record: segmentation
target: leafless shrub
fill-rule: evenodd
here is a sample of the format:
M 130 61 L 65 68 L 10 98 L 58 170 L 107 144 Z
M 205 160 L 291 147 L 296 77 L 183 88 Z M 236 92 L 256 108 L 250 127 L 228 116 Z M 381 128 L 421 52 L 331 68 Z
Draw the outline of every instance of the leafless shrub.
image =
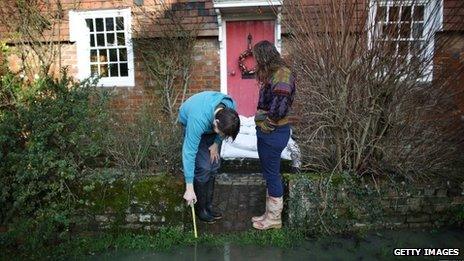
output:
M 378 174 L 397 173 L 413 179 L 447 171 L 460 155 L 458 145 L 462 142 L 463 124 L 456 115 L 457 107 L 453 99 L 457 93 L 452 87 L 453 81 L 463 71 L 461 66 L 452 73 L 444 74 L 437 73 L 438 56 L 433 56 L 453 43 L 448 39 L 437 40 L 435 32 L 441 30 L 440 1 L 388 1 L 388 6 L 381 5 L 382 1 L 322 0 L 316 3 L 303 0 L 283 1 L 284 26 L 289 32 L 287 47 L 298 81 L 297 111 L 303 117 L 298 129 L 305 167 L 312 170 L 325 171 L 346 171 L 360 174 L 371 173 Z M 464 27 L 464 20 L 455 17 L 464 10 L 464 3 L 446 14 L 443 27 L 447 30 Z
M 61 51 L 62 41 L 65 34 L 61 31 L 65 20 L 63 5 L 61 0 L 31 0 L 33 1 L 19 0 L 10 1 L 4 0 L 0 0 L 0 29 L 5 34 L 1 37 L 14 47 L 14 54 L 20 59 L 20 73 L 30 77 L 36 74 L 40 76 L 61 71 Z M 77 2 L 67 3 L 69 5 L 77 5 Z
M 142 61 L 143 73 L 147 76 L 145 89 L 156 94 L 151 98 L 147 98 L 142 108 L 133 121 L 128 121 L 115 114 L 113 118 L 114 122 L 109 142 L 108 150 L 116 165 L 123 168 L 138 169 L 147 169 L 152 171 L 174 173 L 179 172 L 181 153 L 182 131 L 177 122 L 177 111 L 180 104 L 185 100 L 190 81 L 192 75 L 193 53 L 199 31 L 203 25 L 201 16 L 193 17 L 187 14 L 189 10 L 183 10 L 181 4 L 175 5 L 169 1 L 155 0 L 146 2 L 143 6 L 136 7 L 134 11 L 135 24 L 134 29 L 134 50 Z
M 154 0 L 153 3 L 148 3 L 143 6 L 138 8 L 137 23 L 135 34 L 139 36 L 135 44 L 135 48 L 142 58 L 145 71 L 148 75 L 147 87 L 155 89 L 161 94 L 161 107 L 173 124 L 176 120 L 178 106 L 185 100 L 192 72 L 194 46 L 197 42 L 197 37 L 201 28 L 204 24 L 201 16 L 190 16 L 188 10 L 183 10 L 180 4 L 175 5 L 169 1 L 159 0 Z
M 122 118 L 120 114 L 113 113 L 107 138 L 107 146 L 106 150 L 116 166 L 123 169 L 138 170 L 142 169 L 154 172 L 179 173 L 181 154 L 182 131 L 180 126 L 172 124 L 166 123 L 167 119 L 162 116 L 157 108 L 159 104 L 147 102 L 143 104 L 141 109 L 133 121 L 128 121 Z

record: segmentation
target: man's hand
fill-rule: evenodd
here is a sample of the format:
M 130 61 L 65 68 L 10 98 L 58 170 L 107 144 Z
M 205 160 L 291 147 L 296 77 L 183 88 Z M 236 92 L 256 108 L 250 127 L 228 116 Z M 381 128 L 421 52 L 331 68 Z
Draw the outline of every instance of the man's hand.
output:
M 219 147 L 217 143 L 213 143 L 209 148 L 210 153 L 210 157 L 211 163 L 218 162 L 219 160 L 220 155 L 219 157 L 218 147 Z
M 186 200 L 188 205 L 191 205 L 196 203 L 197 201 L 196 195 L 194 191 L 193 184 L 189 183 L 191 184 L 186 184 L 186 189 L 183 198 Z

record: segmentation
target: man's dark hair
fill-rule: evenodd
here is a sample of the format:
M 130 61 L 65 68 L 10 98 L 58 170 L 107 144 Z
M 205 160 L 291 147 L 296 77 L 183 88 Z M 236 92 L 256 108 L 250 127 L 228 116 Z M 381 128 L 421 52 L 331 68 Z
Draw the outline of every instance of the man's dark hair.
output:
M 227 137 L 231 137 L 234 141 L 239 132 L 240 126 L 240 119 L 236 111 L 230 108 L 225 108 L 221 110 L 220 110 L 216 113 L 215 118 L 219 121 L 217 124 L 218 129 Z

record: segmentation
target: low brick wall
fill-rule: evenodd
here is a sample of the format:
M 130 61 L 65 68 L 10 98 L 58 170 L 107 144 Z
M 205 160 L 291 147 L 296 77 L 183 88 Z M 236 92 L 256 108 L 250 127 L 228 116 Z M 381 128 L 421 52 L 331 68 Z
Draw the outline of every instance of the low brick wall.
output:
M 106 170 L 107 173 L 102 173 L 98 179 L 93 178 L 87 181 L 84 181 L 81 198 L 82 204 L 80 208 L 86 217 L 88 226 L 84 230 L 127 229 L 136 230 L 156 230 L 163 226 L 182 226 L 185 220 L 189 218 L 187 210 L 182 198 L 184 186 L 181 179 L 166 175 L 148 175 L 141 173 L 126 173 L 122 171 Z
M 286 209 L 287 224 L 292 227 L 299 228 L 304 228 L 310 231 L 322 233 L 336 233 L 362 229 L 436 227 L 452 224 L 462 225 L 464 218 L 464 183 L 448 181 L 432 181 L 425 183 L 414 182 L 374 181 L 370 179 L 366 181 L 353 179 L 348 176 L 334 176 L 330 179 L 326 177 L 330 175 L 301 175 L 297 176 L 290 176 L 289 181 Z
M 191 211 L 182 198 L 185 186 L 181 177 L 174 177 L 166 175 L 153 175 L 126 173 L 122 171 L 108 170 L 108 175 L 103 174 L 101 179 L 84 182 L 82 194 L 83 202 L 81 209 L 86 214 L 88 226 L 82 229 L 90 231 L 122 229 L 137 230 L 157 230 L 163 226 L 179 226 L 189 230 L 192 226 Z M 261 174 L 253 173 L 247 174 L 231 173 L 220 173 L 216 179 L 215 195 L 213 203 L 215 207 L 223 213 L 223 219 L 213 224 L 207 224 L 197 221 L 199 232 L 215 234 L 242 231 L 251 229 L 250 218 L 263 213 L 265 208 L 265 183 Z
M 383 228 L 401 228 L 438 227 L 450 224 L 462 225 L 464 220 L 464 183 L 445 181 L 431 181 L 427 183 L 400 182 L 354 179 L 349 176 L 337 175 L 327 178 L 330 175 L 312 174 L 288 174 L 285 198 L 284 219 L 285 226 L 308 231 L 315 234 L 339 233 L 357 230 Z M 156 230 L 163 226 L 180 226 L 191 229 L 191 212 L 182 198 L 184 187 L 182 177 L 175 177 L 168 175 L 151 175 L 119 172 L 115 174 L 114 170 L 108 170 L 111 174 L 101 174 L 97 180 L 93 178 L 83 183 L 81 208 L 88 218 L 89 227 L 83 228 L 89 230 L 127 229 L 136 230 Z M 214 203 L 215 207 L 224 213 L 224 218 L 213 225 L 198 223 L 202 233 L 226 233 L 251 229 L 250 217 L 264 213 L 265 191 L 265 182 L 260 173 L 222 173 L 217 176 Z

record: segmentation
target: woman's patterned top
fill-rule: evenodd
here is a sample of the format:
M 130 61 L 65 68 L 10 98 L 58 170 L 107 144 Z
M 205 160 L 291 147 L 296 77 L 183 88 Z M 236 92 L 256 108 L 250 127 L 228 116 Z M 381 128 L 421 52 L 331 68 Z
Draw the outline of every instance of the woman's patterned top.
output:
M 296 89 L 295 84 L 295 78 L 288 67 L 282 67 L 276 71 L 267 85 L 260 88 L 258 106 L 257 105 L 258 110 L 265 111 L 268 119 L 275 125 L 282 125 L 289 121 L 286 119 L 293 103 Z

